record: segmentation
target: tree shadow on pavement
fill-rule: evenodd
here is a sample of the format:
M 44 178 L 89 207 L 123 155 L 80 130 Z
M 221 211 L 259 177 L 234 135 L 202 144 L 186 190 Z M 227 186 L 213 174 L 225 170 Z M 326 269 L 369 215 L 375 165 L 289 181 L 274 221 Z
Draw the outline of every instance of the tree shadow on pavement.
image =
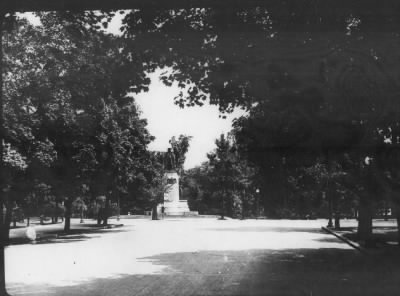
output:
M 206 251 L 163 254 L 140 259 L 165 267 L 160 273 L 152 274 L 123 275 L 110 279 L 99 279 L 76 286 L 55 288 L 51 291 L 57 295 L 212 295 L 305 295 L 310 296 L 341 295 L 397 295 L 400 288 L 398 277 L 400 270 L 400 254 L 388 256 L 367 256 L 350 249 L 286 249 L 284 250 Z
M 321 237 L 313 239 L 314 241 L 328 243 L 337 243 L 339 242 L 338 238 L 337 238 L 333 236 L 323 236 L 325 237 Z
M 398 231 L 391 228 L 383 228 L 376 230 L 375 228 L 371 238 L 372 236 L 371 240 L 376 244 L 385 244 L 389 242 L 397 242 L 398 240 Z M 359 238 L 358 233 L 353 231 L 354 232 L 343 232 L 342 235 L 348 239 L 352 241 L 359 242 Z
M 104 234 L 115 233 L 121 233 L 130 231 L 125 229 L 108 229 L 91 227 L 89 228 L 84 228 L 72 229 L 67 233 L 62 230 L 64 229 L 46 231 L 37 234 L 37 238 L 33 241 L 26 237 L 25 235 L 23 236 L 14 237 L 10 238 L 10 242 L 9 245 L 34 244 L 51 244 L 68 243 L 81 241 L 85 241 L 90 239 L 97 238 Z
M 300 232 L 317 233 L 321 233 L 321 229 L 319 228 L 311 227 L 305 228 L 307 227 L 285 227 L 263 226 L 248 226 L 246 227 L 242 226 L 239 226 L 235 227 L 213 228 L 203 228 L 203 230 L 211 231 L 226 232 L 276 232 L 280 233 L 287 232 Z

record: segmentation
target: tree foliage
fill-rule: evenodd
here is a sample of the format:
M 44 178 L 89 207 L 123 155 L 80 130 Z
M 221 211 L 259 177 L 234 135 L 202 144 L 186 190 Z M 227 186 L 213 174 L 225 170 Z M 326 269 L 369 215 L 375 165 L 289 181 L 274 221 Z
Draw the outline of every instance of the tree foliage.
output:
M 208 153 L 208 161 L 204 163 L 200 166 L 187 171 L 182 180 L 183 191 L 185 198 L 189 200 L 190 207 L 203 213 L 227 215 L 233 217 L 248 217 L 254 214 L 254 208 L 250 208 L 250 204 L 253 204 L 254 196 L 254 183 L 255 171 L 237 152 L 236 145 L 231 136 L 227 138 L 222 134 L 219 139 L 215 139 L 216 147 L 214 151 Z
M 13 153 L 6 153 L 6 162 L 24 168 L 24 175 L 21 181 L 31 184 L 31 192 L 36 184 L 44 183 L 48 185 L 56 203 L 64 201 L 67 208 L 66 217 L 70 215 L 72 203 L 76 196 L 83 196 L 88 199 L 93 199 L 97 196 L 104 195 L 109 199 L 117 200 L 120 196 L 125 197 L 129 196 L 128 191 L 141 183 L 139 171 L 144 170 L 149 157 L 147 146 L 153 138 L 146 129 L 146 121 L 139 117 L 139 110 L 135 103 L 132 91 L 137 92 L 147 89 L 150 82 L 143 72 L 140 60 L 133 60 L 123 53 L 122 49 L 128 47 L 123 39 L 103 33 L 61 13 L 40 13 L 41 26 L 35 27 L 23 20 L 18 20 L 13 30 L 6 34 L 5 61 L 5 91 L 4 95 L 5 123 L 5 140 Z M 83 195 L 82 187 L 89 188 Z M 21 198 L 28 196 L 23 194 Z
M 271 2 L 262 7 L 199 8 L 177 9 L 135 10 L 126 16 L 123 28 L 125 36 L 135 41 L 131 53 L 142 52 L 145 59 L 147 70 L 151 71 L 158 67 L 170 68 L 160 78 L 169 86 L 176 80 L 182 91 L 175 101 L 181 106 L 203 105 L 208 99 L 211 104 L 217 104 L 222 112 L 231 112 L 236 106 L 249 110 L 249 115 L 237 121 L 235 128 L 241 154 L 258 167 L 267 186 L 264 191 L 269 193 L 270 199 L 278 201 L 284 193 L 287 182 L 286 168 L 313 167 L 321 158 L 328 169 L 336 163 L 341 163 L 346 154 L 351 159 L 353 178 L 364 190 L 360 198 L 367 203 L 376 199 L 379 187 L 391 192 L 396 191 L 394 166 L 389 166 L 387 160 L 396 156 L 394 147 L 397 139 L 393 132 L 398 125 L 399 111 L 399 80 L 397 47 L 399 22 L 389 11 L 375 7 L 370 3 L 361 6 L 352 3 L 335 6 L 318 1 L 298 2 L 289 1 L 284 3 Z M 371 168 L 361 165 L 366 156 L 377 162 Z M 368 179 L 379 180 L 371 183 Z

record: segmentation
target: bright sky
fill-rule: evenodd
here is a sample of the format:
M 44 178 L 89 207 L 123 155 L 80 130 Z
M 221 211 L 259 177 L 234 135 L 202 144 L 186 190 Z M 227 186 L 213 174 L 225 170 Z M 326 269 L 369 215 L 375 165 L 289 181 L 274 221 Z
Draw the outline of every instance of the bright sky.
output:
M 207 160 L 206 154 L 215 148 L 215 139 L 223 133 L 225 134 L 231 130 L 233 118 L 241 116 L 245 111 L 237 110 L 225 119 L 219 118 L 218 106 L 205 105 L 201 107 L 190 107 L 182 109 L 173 103 L 173 99 L 180 91 L 177 86 L 168 87 L 162 84 L 158 79 L 156 74 L 151 74 L 151 83 L 149 91 L 135 96 L 137 102 L 142 112 L 142 118 L 148 119 L 148 129 L 151 134 L 156 137 L 155 141 L 150 144 L 149 149 L 157 151 L 166 151 L 169 146 L 169 141 L 174 135 L 177 139 L 181 133 L 193 137 L 190 143 L 189 151 L 186 156 L 185 168 L 188 169 L 200 164 Z M 118 14 L 109 25 L 108 32 L 119 35 L 120 33 L 119 29 L 121 24 L 122 15 Z M 35 25 L 41 24 L 30 12 L 23 15 L 28 18 Z
M 184 166 L 187 169 L 198 165 L 207 160 L 206 154 L 215 148 L 215 139 L 219 137 L 221 133 L 226 133 L 230 131 L 232 127 L 232 120 L 245 112 L 241 110 L 237 110 L 232 114 L 228 115 L 226 119 L 219 118 L 218 106 L 205 105 L 201 107 L 189 107 L 182 109 L 173 103 L 173 99 L 180 91 L 177 86 L 168 87 L 162 84 L 157 78 L 157 74 L 153 74 L 151 78 L 152 82 L 149 91 L 136 96 L 136 100 L 143 113 L 142 117 L 148 119 L 148 128 L 151 134 L 156 137 L 155 141 L 150 144 L 149 149 L 159 151 L 166 151 L 169 146 L 169 141 L 172 136 L 178 137 L 181 133 L 192 137 Z M 123 15 L 117 14 L 109 26 L 108 31 L 115 34 L 120 34 L 119 29 Z
M 243 110 L 238 110 L 232 114 L 228 115 L 226 119 L 219 118 L 219 112 L 217 106 L 205 105 L 201 107 L 189 107 L 182 109 L 178 106 L 174 104 L 173 99 L 179 92 L 179 88 L 175 86 L 169 87 L 165 86 L 157 79 L 157 75 L 152 75 L 152 81 L 149 92 L 139 94 L 136 98 L 138 104 L 143 112 L 142 117 L 148 119 L 148 128 L 151 134 L 155 136 L 156 140 L 149 146 L 150 150 L 166 151 L 169 146 L 169 141 L 173 135 L 178 137 L 181 133 L 193 137 L 186 157 L 185 168 L 191 168 L 200 164 L 207 159 L 206 154 L 215 148 L 215 140 L 222 133 L 228 133 L 231 129 L 233 119 L 243 114 Z

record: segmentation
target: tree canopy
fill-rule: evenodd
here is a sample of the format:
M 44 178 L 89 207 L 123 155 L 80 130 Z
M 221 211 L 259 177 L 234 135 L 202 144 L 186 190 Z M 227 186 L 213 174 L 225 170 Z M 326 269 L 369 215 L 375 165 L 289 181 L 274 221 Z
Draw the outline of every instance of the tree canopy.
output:
M 31 190 L 40 183 L 49 184 L 52 194 L 60 201 L 64 200 L 68 209 L 75 197 L 85 195 L 90 200 L 101 194 L 115 201 L 119 196 L 126 197 L 129 190 L 134 190 L 143 183 L 142 173 L 148 165 L 149 153 L 146 146 L 154 139 L 146 129 L 147 122 L 139 116 L 140 112 L 134 100 L 133 94 L 147 88 L 150 82 L 141 68 L 141 63 L 122 54 L 122 49 L 127 47 L 124 40 L 72 21 L 61 13 L 40 13 L 41 25 L 36 27 L 23 20 L 19 20 L 11 31 L 5 33 L 6 46 L 4 51 L 5 91 L 4 95 L 5 125 L 4 141 L 11 147 L 5 155 L 6 162 L 24 172 L 20 182 L 31 185 Z M 27 195 L 20 195 L 22 200 Z

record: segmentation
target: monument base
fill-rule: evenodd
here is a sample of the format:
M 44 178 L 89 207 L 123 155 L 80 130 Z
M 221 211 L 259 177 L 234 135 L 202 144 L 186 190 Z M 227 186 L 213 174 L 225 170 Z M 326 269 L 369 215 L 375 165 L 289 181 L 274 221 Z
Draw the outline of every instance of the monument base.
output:
M 178 201 L 171 201 L 173 202 L 168 201 L 164 201 L 163 205 L 162 204 L 158 205 L 157 209 L 160 214 L 162 213 L 162 206 L 165 206 L 164 207 L 164 214 L 168 216 L 182 216 L 191 213 L 189 208 L 188 205 L 187 200 L 180 200 Z
M 169 184 L 169 188 L 164 195 L 164 200 L 163 204 L 158 205 L 157 210 L 158 214 L 164 213 L 165 216 L 195 216 L 197 212 L 191 212 L 188 206 L 187 200 L 180 200 L 179 198 L 180 194 L 179 189 L 179 176 L 177 172 L 173 170 L 169 170 L 165 172 L 165 176 L 167 179 L 167 184 Z M 164 207 L 164 211 L 162 211 L 162 207 Z

